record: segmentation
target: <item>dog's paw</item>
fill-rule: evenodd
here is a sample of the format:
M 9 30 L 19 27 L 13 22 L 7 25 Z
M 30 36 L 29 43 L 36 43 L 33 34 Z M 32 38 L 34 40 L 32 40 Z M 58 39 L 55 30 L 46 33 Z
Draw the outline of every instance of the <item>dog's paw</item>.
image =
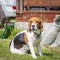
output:
M 39 55 L 42 56 L 44 55 L 40 52 Z
M 38 57 L 36 56 L 31 56 L 35 59 Z

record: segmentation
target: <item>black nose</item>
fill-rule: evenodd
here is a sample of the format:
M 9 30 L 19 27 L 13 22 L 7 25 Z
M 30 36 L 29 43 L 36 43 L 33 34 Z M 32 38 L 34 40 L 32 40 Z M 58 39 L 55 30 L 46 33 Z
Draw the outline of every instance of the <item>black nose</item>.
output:
M 32 25 L 33 30 L 35 26 L 36 25 Z

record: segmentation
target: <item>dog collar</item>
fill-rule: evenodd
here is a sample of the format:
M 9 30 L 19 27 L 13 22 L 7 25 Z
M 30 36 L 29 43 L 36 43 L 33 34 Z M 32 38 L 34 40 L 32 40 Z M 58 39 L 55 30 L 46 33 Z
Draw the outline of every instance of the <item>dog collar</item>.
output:
M 36 38 L 40 38 L 41 32 L 40 28 L 39 30 L 37 30 L 33 31 L 36 37 Z

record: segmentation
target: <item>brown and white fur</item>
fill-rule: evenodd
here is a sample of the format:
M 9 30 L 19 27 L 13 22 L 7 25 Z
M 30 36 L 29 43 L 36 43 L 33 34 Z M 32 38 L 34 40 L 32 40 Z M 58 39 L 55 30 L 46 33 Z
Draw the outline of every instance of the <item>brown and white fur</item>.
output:
M 31 19 L 30 17 L 28 24 L 28 28 L 24 31 L 21 32 L 16 35 L 10 43 L 10 49 L 11 53 L 22 54 L 27 54 L 27 50 L 30 50 L 31 54 L 33 58 L 37 58 L 34 48 L 34 45 L 36 47 L 39 55 L 42 56 L 43 55 L 40 47 L 41 35 L 42 24 L 42 20 L 38 17 L 32 17 Z

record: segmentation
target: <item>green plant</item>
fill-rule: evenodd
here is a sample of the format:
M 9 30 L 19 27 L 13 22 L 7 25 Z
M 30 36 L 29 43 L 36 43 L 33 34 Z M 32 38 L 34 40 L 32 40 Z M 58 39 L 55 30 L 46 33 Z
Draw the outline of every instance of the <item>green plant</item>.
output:
M 12 39 L 19 31 L 20 33 L 20 29 L 14 29 L 11 33 L 11 35 L 7 38 Z
M 0 22 L 0 28 L 2 28 L 2 24 Z
M 0 30 L 0 36 L 2 34 L 3 30 Z
M 0 38 L 4 39 L 5 37 L 5 39 L 9 37 L 11 34 L 11 33 L 14 29 L 14 25 L 9 25 L 5 27 L 5 29 Z

